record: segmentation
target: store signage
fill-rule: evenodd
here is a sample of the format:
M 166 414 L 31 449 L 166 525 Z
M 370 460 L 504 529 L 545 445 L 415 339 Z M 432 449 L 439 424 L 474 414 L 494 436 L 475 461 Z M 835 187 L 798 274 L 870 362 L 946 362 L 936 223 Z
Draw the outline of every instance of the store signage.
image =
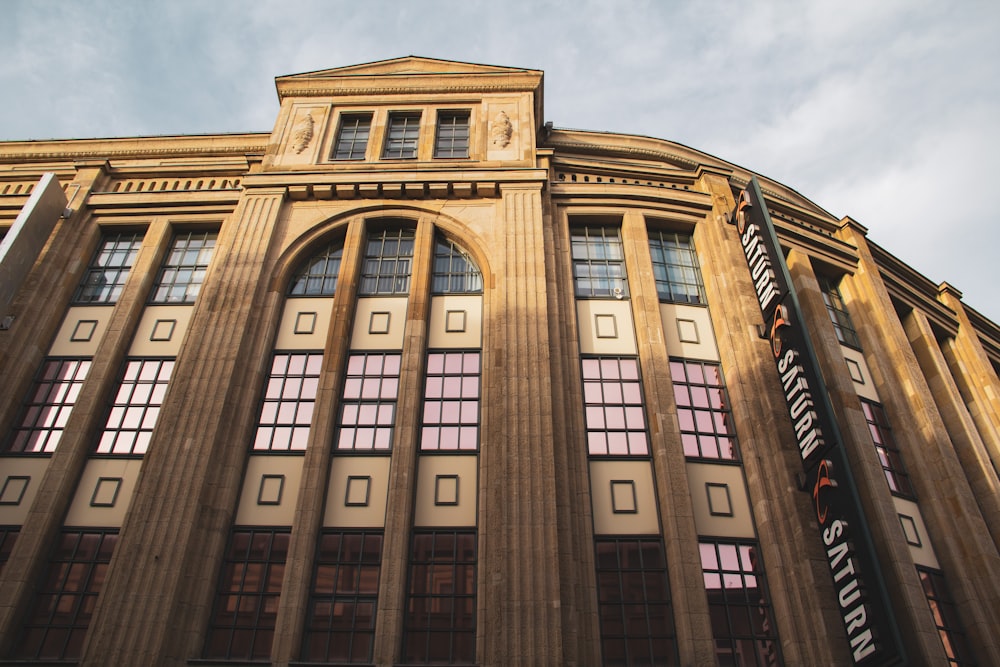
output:
M 905 657 L 864 514 L 860 503 L 809 335 L 803 321 L 794 288 L 757 180 L 753 178 L 740 195 L 732 219 L 736 227 L 765 324 L 763 331 L 769 341 L 805 475 L 805 489 L 811 492 L 820 533 L 854 664 L 866 666 L 905 665 Z

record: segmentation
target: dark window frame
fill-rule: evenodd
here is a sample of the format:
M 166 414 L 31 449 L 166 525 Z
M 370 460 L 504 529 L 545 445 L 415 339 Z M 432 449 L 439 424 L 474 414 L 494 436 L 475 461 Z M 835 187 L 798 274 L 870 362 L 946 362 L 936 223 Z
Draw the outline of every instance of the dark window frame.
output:
M 323 352 L 314 350 L 276 350 L 272 352 L 270 370 L 263 389 L 255 436 L 251 449 L 254 454 L 303 454 L 307 447 L 323 363 Z
M 5 449 L 5 453 L 21 455 L 49 455 L 55 451 L 92 363 L 90 357 L 48 357 L 40 365 L 30 391 L 24 399 L 18 420 Z M 72 372 L 67 378 L 61 377 L 67 372 Z
M 918 565 L 917 569 L 928 605 L 944 649 L 948 663 L 957 667 L 970 667 L 976 663 L 970 647 L 955 603 L 943 574 L 940 570 Z
M 583 397 L 588 456 L 605 458 L 612 457 L 645 458 L 650 456 L 650 442 L 639 358 L 632 356 L 599 355 L 581 357 L 581 375 L 583 382 Z
M 395 111 L 388 114 L 384 144 L 381 156 L 383 160 L 411 160 L 418 158 L 420 128 L 422 120 L 422 115 L 420 111 Z
M 624 299 L 629 297 L 628 278 L 620 226 L 607 224 L 594 224 L 592 225 L 575 225 L 570 228 L 571 253 L 573 268 L 574 291 L 577 298 L 589 298 Z
M 467 349 L 449 350 L 428 349 L 421 418 L 420 449 L 422 453 L 430 452 L 471 453 L 478 451 L 480 431 L 482 356 L 480 350 Z M 442 442 L 446 439 L 454 442 L 454 446 L 442 447 Z M 446 413 L 458 413 L 453 417 L 446 417 Z M 474 362 L 466 363 L 474 357 Z M 457 393 L 453 387 L 457 383 Z
M 358 296 L 408 296 L 411 282 L 415 244 L 415 230 L 407 227 L 391 227 L 369 231 L 365 244 L 365 251 L 359 283 Z
M 817 277 L 824 303 L 839 342 L 853 349 L 862 350 L 857 331 L 844 302 L 839 286 L 839 280 L 835 280 L 818 273 Z
M 94 448 L 94 456 L 142 458 L 148 449 L 169 384 L 175 364 L 175 358 L 159 357 L 129 357 L 125 361 L 105 424 Z M 149 374 L 146 369 L 155 365 L 155 372 Z
M 136 230 L 111 232 L 105 231 L 72 299 L 72 305 L 109 305 L 117 303 L 142 244 L 146 232 Z M 109 282 L 108 276 L 113 277 Z
M 729 397 L 720 363 L 693 359 L 673 357 L 669 361 L 677 416 L 681 437 L 682 448 L 687 459 L 716 462 L 740 462 L 741 456 Z
M 373 112 L 345 112 L 340 114 L 333 148 L 331 152 L 331 161 L 358 161 L 366 159 L 371 133 Z
M 648 231 L 653 270 L 658 296 L 661 302 L 697 305 L 707 305 L 707 298 L 697 255 L 691 234 L 655 229 Z
M 401 352 L 355 351 L 349 354 L 345 365 L 344 380 L 334 444 L 336 454 L 389 454 L 393 448 L 402 356 Z M 370 360 L 381 358 L 377 369 L 370 365 Z
M 439 238 L 435 240 L 434 261 L 432 280 L 432 294 L 436 295 L 453 294 L 483 294 L 483 279 L 481 271 L 466 251 L 452 240 Z
M 862 398 L 860 400 L 871 438 L 888 485 L 892 494 L 915 501 L 916 495 L 902 458 L 900 450 L 893 435 L 884 406 L 877 402 Z
M 213 257 L 219 234 L 213 230 L 188 230 L 175 233 L 168 252 L 162 263 L 152 290 L 149 303 L 155 305 L 168 305 L 191 304 L 195 302 L 206 277 L 207 271 Z M 179 295 L 177 290 L 183 290 Z
M 291 297 L 330 297 L 335 295 L 343 254 L 344 244 L 341 239 L 330 244 L 301 264 L 289 284 L 287 295 Z
M 435 131 L 434 154 L 434 159 L 467 159 L 470 155 L 470 127 L 471 111 L 467 109 L 443 109 L 438 111 Z

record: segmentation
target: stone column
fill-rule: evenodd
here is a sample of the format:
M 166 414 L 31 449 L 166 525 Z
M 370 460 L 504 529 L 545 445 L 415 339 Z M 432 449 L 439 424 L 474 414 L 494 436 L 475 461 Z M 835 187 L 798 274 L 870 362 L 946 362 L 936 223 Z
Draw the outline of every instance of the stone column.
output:
M 423 411 L 423 383 L 430 305 L 430 286 L 434 249 L 434 223 L 425 217 L 417 225 L 407 316 L 404 333 L 392 460 L 390 468 L 379 590 L 378 611 L 375 640 L 375 663 L 390 666 L 400 661 L 406 598 L 406 589 L 410 551 L 419 432 Z
M 995 630 L 1000 624 L 1000 555 L 993 543 L 945 427 L 867 243 L 863 229 L 847 218 L 839 231 L 840 238 L 858 248 L 859 265 L 857 272 L 840 283 L 845 301 L 854 319 L 871 374 L 887 412 L 920 503 L 920 508 L 967 633 L 981 663 L 1000 664 L 1000 651 Z M 914 647 L 914 654 L 936 662 L 943 654 L 939 641 L 931 641 L 929 634 L 936 635 L 908 553 L 905 558 L 893 559 L 899 584 L 915 590 L 905 598 L 895 595 L 897 613 L 912 625 L 903 627 L 905 635 L 921 642 Z M 884 533 L 890 540 L 906 547 L 894 516 L 885 517 L 886 524 L 894 524 L 892 532 Z M 864 467 L 877 471 L 878 464 L 870 454 Z M 872 451 L 871 439 L 859 436 L 858 441 Z M 843 364 L 837 364 L 843 374 Z
M 945 357 L 940 348 L 927 317 L 920 311 L 912 310 L 903 321 L 904 328 L 936 404 L 995 545 L 1000 549 L 1000 495 L 996 469 L 992 466 L 989 454 L 962 397 Z
M 280 311 L 281 294 L 269 291 L 268 273 L 275 260 L 271 243 L 285 196 L 284 188 L 260 188 L 245 193 L 232 217 L 221 226 L 214 257 L 193 311 L 189 332 L 178 355 L 175 370 L 109 570 L 91 625 L 90 636 L 81 665 L 180 665 L 199 653 L 216 586 L 217 566 L 224 550 L 240 490 L 259 393 Z
M 698 536 L 687 478 L 686 463 L 680 439 L 668 357 L 644 216 L 640 212 L 630 211 L 625 213 L 622 225 L 629 289 L 646 405 L 654 477 L 667 562 L 680 664 L 711 664 L 715 659 L 715 648 L 698 546 Z
M 945 282 L 939 288 L 939 300 L 955 312 L 959 326 L 957 336 L 945 342 L 943 351 L 949 366 L 996 470 L 1000 470 L 1000 382 L 966 310 L 960 299 L 961 294 Z
M 317 539 L 324 517 L 333 446 L 333 434 L 336 428 L 345 362 L 350 341 L 356 301 L 356 294 L 364 248 L 364 221 L 359 217 L 350 222 L 347 231 L 330 323 L 324 349 L 324 362 L 315 404 L 315 410 L 304 457 L 302 476 L 282 585 L 272 650 L 272 659 L 275 665 L 285 665 L 299 656 L 312 581 Z
M 850 657 L 828 568 L 809 495 L 797 489 L 797 474 L 802 470 L 800 458 L 769 343 L 760 338 L 758 329 L 763 321 L 755 291 L 735 226 L 727 221 L 736 204 L 728 179 L 710 172 L 703 176 L 698 186 L 712 195 L 712 209 L 695 230 L 694 242 L 697 248 L 742 456 L 744 475 L 752 508 L 784 660 L 788 664 L 849 664 Z
M 563 663 L 559 593 L 560 571 L 555 507 L 550 496 L 556 480 L 552 445 L 553 427 L 544 235 L 541 201 L 541 184 L 530 186 L 502 186 L 496 249 L 496 287 L 486 291 L 483 362 L 484 374 L 480 476 L 479 624 L 484 631 L 480 653 L 482 665 L 554 665 Z

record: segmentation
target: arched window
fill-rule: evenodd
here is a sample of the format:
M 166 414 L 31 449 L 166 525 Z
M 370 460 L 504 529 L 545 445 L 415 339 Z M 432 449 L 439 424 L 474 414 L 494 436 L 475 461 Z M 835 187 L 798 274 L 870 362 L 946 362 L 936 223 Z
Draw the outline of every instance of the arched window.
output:
M 436 294 L 481 293 L 483 288 L 483 282 L 481 273 L 468 254 L 453 242 L 446 239 L 438 239 L 435 245 L 434 270 L 432 292 Z
M 335 292 L 343 251 L 343 244 L 341 240 L 331 244 L 304 263 L 291 282 L 289 296 L 332 296 Z

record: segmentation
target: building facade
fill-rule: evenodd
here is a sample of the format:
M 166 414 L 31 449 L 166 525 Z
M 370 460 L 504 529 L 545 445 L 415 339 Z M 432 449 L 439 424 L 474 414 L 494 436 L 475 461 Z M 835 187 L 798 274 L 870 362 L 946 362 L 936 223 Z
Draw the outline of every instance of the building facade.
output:
M 864 227 L 849 218 L 837 219 L 788 187 L 696 150 L 660 139 L 554 128 L 543 121 L 543 72 L 412 57 L 277 78 L 280 110 L 272 132 L 176 137 L 0 142 L 0 229 L 4 311 L 0 313 L 0 664 L 169 665 L 293 664 L 456 665 L 1000 665 L 1000 327 L 963 304 L 954 287 L 934 284 L 867 239 Z

